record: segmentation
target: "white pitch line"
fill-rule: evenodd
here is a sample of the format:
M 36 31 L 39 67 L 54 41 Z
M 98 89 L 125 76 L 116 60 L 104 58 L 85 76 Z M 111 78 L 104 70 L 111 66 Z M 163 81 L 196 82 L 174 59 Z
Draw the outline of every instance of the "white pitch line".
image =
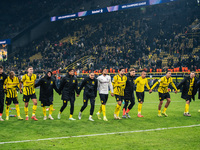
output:
M 106 133 L 94 134 L 86 135 L 70 136 L 63 137 L 47 138 L 42 139 L 30 140 L 15 141 L 1 142 L 0 143 L 1 144 L 9 144 L 18 143 L 33 142 L 41 141 L 54 140 L 64 139 L 75 138 L 90 137 L 99 136 L 108 135 L 121 134 L 136 133 L 144 132 L 155 131 L 166 130 L 173 129 L 186 128 L 195 127 L 199 127 L 200 125 L 200 124 L 195 124 L 197 125 L 181 126 L 174 127 L 162 128 L 153 129 L 139 130 L 132 131 L 116 132 Z

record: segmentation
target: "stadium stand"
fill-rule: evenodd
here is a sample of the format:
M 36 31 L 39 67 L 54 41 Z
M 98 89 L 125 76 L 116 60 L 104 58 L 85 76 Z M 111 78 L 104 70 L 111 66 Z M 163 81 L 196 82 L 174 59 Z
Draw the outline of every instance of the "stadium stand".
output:
M 94 70 L 98 71 L 105 67 L 109 69 L 109 72 L 117 71 L 121 65 L 127 68 L 134 67 L 139 71 L 145 69 L 149 72 L 163 72 L 170 68 L 172 72 L 180 72 L 178 71 L 188 72 L 192 70 L 199 71 L 200 67 L 200 61 L 199 56 L 200 50 L 199 27 L 196 26 L 200 23 L 199 18 L 200 11 L 193 1 L 188 1 L 185 0 L 174 3 L 163 4 L 156 7 L 152 6 L 110 13 L 105 15 L 91 16 L 84 18 L 68 20 L 59 23 L 59 26 L 53 31 L 49 32 L 45 35 L 34 41 L 27 46 L 17 48 L 16 52 L 6 64 L 13 70 L 19 73 L 24 71 L 29 64 L 34 67 L 36 72 L 41 73 L 50 70 L 61 70 L 61 72 L 65 72 L 69 65 L 75 68 L 80 72 L 89 72 L 89 70 Z M 121 3 L 126 3 L 131 1 L 122 1 L 112 0 L 109 5 L 113 5 Z M 73 11 L 65 9 L 65 5 L 61 7 L 60 12 L 65 13 L 70 13 Z M 96 7 L 93 1 L 88 0 L 84 3 L 91 3 L 90 8 Z M 87 9 L 84 7 L 78 7 L 77 11 Z M 52 7 L 52 6 L 43 11 L 48 12 Z M 80 5 L 84 4 L 80 0 Z M 70 6 L 74 6 L 72 1 Z M 37 17 L 37 13 L 33 18 Z

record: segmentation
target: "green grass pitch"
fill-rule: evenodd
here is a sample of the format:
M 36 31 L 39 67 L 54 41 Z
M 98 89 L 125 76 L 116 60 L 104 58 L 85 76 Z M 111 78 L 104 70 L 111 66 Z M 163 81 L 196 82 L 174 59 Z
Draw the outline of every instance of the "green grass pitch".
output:
M 74 117 L 77 121 L 68 121 L 70 104 L 69 104 L 62 114 L 60 120 L 57 119 L 57 115 L 62 104 L 60 96 L 55 93 L 54 98 L 54 110 L 52 115 L 55 120 L 48 120 L 44 121 L 43 118 L 42 108 L 40 107 L 40 103 L 38 100 L 38 106 L 36 114 L 38 121 L 34 121 L 30 119 L 32 111 L 32 101 L 30 101 L 29 110 L 29 121 L 20 121 L 15 117 L 10 117 L 9 121 L 0 122 L 0 149 L 76 149 L 86 149 L 84 150 L 93 149 L 121 149 L 119 150 L 129 149 L 200 149 L 200 126 L 182 128 L 181 126 L 200 125 L 200 113 L 198 113 L 198 109 L 200 109 L 200 100 L 198 100 L 196 95 L 196 102 L 191 101 L 190 110 L 192 117 L 184 117 L 183 113 L 185 105 L 185 101 L 180 98 L 180 94 L 170 93 L 172 101 L 167 111 L 168 117 L 163 117 L 161 118 L 157 117 L 157 107 L 159 102 L 157 91 L 150 94 L 146 92 L 145 95 L 145 101 L 143 105 L 142 112 L 145 118 L 137 118 L 137 107 L 138 103 L 136 100 L 136 104 L 130 112 L 131 119 L 114 120 L 113 114 L 116 104 L 115 98 L 109 95 L 109 99 L 106 108 L 107 117 L 109 121 L 105 122 L 102 120 L 98 120 L 96 114 L 100 106 L 100 101 L 98 96 L 96 99 L 96 104 L 93 118 L 95 122 L 88 121 L 90 105 L 84 111 L 81 120 L 78 120 L 78 114 L 82 104 L 82 94 L 76 99 Z M 18 98 L 20 102 L 21 117 L 25 118 L 24 109 L 24 104 L 22 100 L 22 95 L 18 94 Z M 168 128 L 170 127 L 179 127 L 181 128 L 176 128 L 161 130 L 146 131 L 148 129 Z M 113 133 L 116 132 L 127 132 L 123 133 L 98 135 L 95 134 L 109 133 Z M 8 142 L 10 141 L 23 141 L 16 143 L 1 143 L 4 142 Z M 95 136 L 76 137 L 80 135 L 97 135 Z M 45 139 L 47 138 L 52 138 L 48 140 L 33 141 L 39 139 Z M 16 110 L 12 110 L 9 114 L 16 114 Z M 37 88 L 37 96 L 39 99 L 39 91 Z M 22 142 L 25 140 L 34 140 L 27 142 Z M 58 137 L 68 137 L 63 139 Z M 122 110 L 119 115 L 122 116 Z M 5 111 L 3 117 L 5 120 Z M 140 131 L 138 132 L 129 132 L 131 131 Z M 14 107 L 13 103 L 10 107 Z

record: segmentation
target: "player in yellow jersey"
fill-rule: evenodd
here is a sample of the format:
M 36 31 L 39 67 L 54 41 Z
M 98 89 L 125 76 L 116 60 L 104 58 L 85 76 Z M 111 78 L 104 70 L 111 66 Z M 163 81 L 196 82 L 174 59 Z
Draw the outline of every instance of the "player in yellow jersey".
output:
M 146 72 L 144 71 L 143 70 L 140 77 L 139 77 L 135 80 L 136 88 L 136 95 L 139 103 L 138 106 L 138 115 L 136 116 L 141 117 L 143 117 L 143 115 L 141 115 L 142 105 L 144 102 L 144 90 L 145 84 L 149 91 L 150 90 L 149 92 L 151 92 L 150 88 L 148 82 L 147 78 L 146 77 Z
M 29 100 L 32 99 L 33 103 L 33 109 L 32 116 L 31 118 L 36 121 L 38 120 L 35 115 L 35 114 L 37 107 L 37 100 L 35 92 L 35 86 L 34 88 L 35 84 L 36 76 L 37 75 L 33 74 L 33 67 L 28 67 L 27 71 L 28 73 L 23 76 L 20 83 L 20 92 L 22 95 L 22 83 L 23 85 L 23 100 L 25 103 L 25 107 L 24 107 L 26 118 L 27 121 L 29 119 L 28 114 L 28 108 Z
M 151 88 L 152 91 L 156 86 L 157 85 L 159 84 L 158 90 L 160 103 L 159 102 L 158 109 L 158 116 L 161 117 L 162 117 L 163 114 L 166 118 L 168 115 L 166 113 L 166 111 L 171 101 L 169 91 L 168 93 L 168 88 L 169 84 L 171 84 L 175 90 L 175 93 L 177 93 L 177 89 L 174 83 L 173 82 L 171 75 L 171 73 L 172 72 L 168 71 L 166 72 L 166 76 L 161 77 Z M 163 102 L 164 99 L 168 100 L 167 101 L 163 110 L 162 115 L 161 114 L 161 109 Z
M 120 111 L 122 102 L 124 95 L 124 90 L 126 86 L 126 82 L 127 78 L 124 74 L 125 73 L 125 69 L 124 68 L 120 68 L 119 70 L 119 74 L 114 76 L 113 79 L 112 83 L 113 87 L 114 94 L 117 102 L 117 105 L 115 109 L 114 116 L 115 119 L 122 119 L 119 116 Z
M 9 108 L 11 103 L 13 102 L 15 105 L 18 119 L 21 120 L 23 120 L 23 118 L 21 118 L 20 113 L 19 104 L 17 96 L 17 90 L 19 87 L 19 79 L 16 77 L 14 72 L 12 70 L 9 74 L 9 75 L 5 81 L 4 82 L 6 93 L 6 100 L 5 104 L 7 105 L 6 110 L 6 120 L 9 120 Z
M 196 87 L 197 85 L 197 81 L 195 77 L 195 72 L 191 72 L 190 75 L 191 76 L 186 77 L 178 84 L 177 89 L 181 89 L 179 88 L 183 87 L 182 89 L 182 93 L 181 98 L 185 99 L 186 101 L 185 110 L 183 115 L 186 116 L 191 117 L 191 114 L 189 112 L 189 107 L 191 100 L 191 99 L 195 100 L 195 95 L 197 91 Z

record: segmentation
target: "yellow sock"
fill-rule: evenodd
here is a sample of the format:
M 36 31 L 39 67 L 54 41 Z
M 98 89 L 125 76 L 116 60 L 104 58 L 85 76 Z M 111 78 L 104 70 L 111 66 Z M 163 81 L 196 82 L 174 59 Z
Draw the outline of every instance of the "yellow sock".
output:
M 72 115 L 70 114 L 69 118 L 72 118 Z
M 26 117 L 28 117 L 28 107 L 24 107 L 24 109 Z
M 189 111 L 189 104 L 187 104 L 185 105 L 185 109 L 184 113 L 188 113 Z
M 15 105 L 18 118 L 20 115 L 20 111 L 18 103 L 17 105 Z
M 165 113 L 167 109 L 166 106 L 165 108 L 164 106 L 163 113 Z
M 102 112 L 102 106 L 101 104 L 99 111 L 98 110 L 99 114 Z
M 105 105 L 102 105 L 102 108 L 103 116 L 106 116 L 106 109 Z
M 53 109 L 53 105 L 50 105 L 49 111 L 49 115 L 52 115 Z
M 118 105 L 117 103 L 114 114 L 117 114 L 118 110 Z
M 9 115 L 9 107 L 11 106 L 6 106 L 6 117 L 10 116 Z
M 141 114 L 142 104 L 140 102 L 138 105 L 138 114 Z
M 43 111 L 43 115 L 46 116 L 46 106 L 42 107 Z
M 120 113 L 121 106 L 117 104 L 118 105 L 117 114 L 118 118 L 119 117 L 119 113 Z
M 36 108 L 37 110 L 37 105 L 33 105 L 33 109 L 32 116 L 35 116 Z
M 158 114 L 160 115 L 161 114 L 161 110 L 158 110 Z

